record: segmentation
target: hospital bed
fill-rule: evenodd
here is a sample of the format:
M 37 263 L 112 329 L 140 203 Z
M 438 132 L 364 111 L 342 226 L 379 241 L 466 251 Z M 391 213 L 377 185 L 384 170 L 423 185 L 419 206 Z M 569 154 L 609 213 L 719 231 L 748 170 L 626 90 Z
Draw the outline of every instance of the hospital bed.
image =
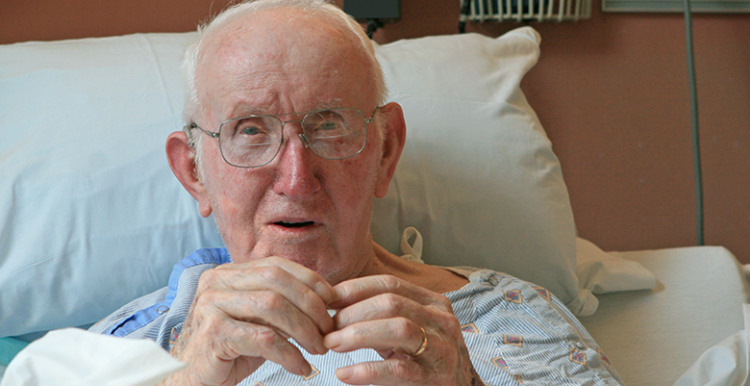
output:
M 485 267 L 507 272 L 550 290 L 576 313 L 628 385 L 673 385 L 686 372 L 679 385 L 744 385 L 748 367 L 743 308 L 749 296 L 743 268 L 729 251 L 721 247 L 693 247 L 642 251 L 608 252 L 577 236 L 571 206 L 558 159 L 538 119 L 519 87 L 522 78 L 539 59 L 541 36 L 530 27 L 522 27 L 495 39 L 473 34 L 419 38 L 376 46 L 389 86 L 389 100 L 402 104 L 408 129 L 406 149 L 387 196 L 375 203 L 372 230 L 375 239 L 390 251 L 439 265 Z M 19 350 L 48 331 L 76 325 L 85 328 L 132 299 L 164 286 L 173 266 L 196 248 L 223 246 L 212 219 L 201 219 L 194 201 L 171 174 L 163 151 L 166 135 L 181 128 L 183 96 L 178 67 L 183 50 L 196 36 L 192 33 L 144 34 L 51 42 L 33 42 L 0 46 L 0 335 L 0 374 Z

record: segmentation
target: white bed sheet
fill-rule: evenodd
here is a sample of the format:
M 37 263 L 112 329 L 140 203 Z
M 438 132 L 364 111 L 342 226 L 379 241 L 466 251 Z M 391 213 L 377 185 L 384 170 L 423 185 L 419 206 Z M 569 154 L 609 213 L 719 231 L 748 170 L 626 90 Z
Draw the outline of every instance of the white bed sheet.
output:
M 68 328 L 50 332 L 21 351 L 8 366 L 3 378 L 0 382 L 0 386 L 45 386 L 49 385 L 114 386 L 153 386 L 171 374 L 185 367 L 185 364 L 175 359 L 153 341 L 137 339 L 124 339 L 98 334 L 75 328 Z
M 599 308 L 594 315 L 580 319 L 611 361 L 628 386 L 659 386 L 672 385 L 706 350 L 744 328 L 742 305 L 748 302 L 748 288 L 743 272 L 734 256 L 723 247 L 691 247 L 622 253 L 624 258 L 639 262 L 654 274 L 657 280 L 657 287 L 652 290 L 613 293 L 599 296 Z

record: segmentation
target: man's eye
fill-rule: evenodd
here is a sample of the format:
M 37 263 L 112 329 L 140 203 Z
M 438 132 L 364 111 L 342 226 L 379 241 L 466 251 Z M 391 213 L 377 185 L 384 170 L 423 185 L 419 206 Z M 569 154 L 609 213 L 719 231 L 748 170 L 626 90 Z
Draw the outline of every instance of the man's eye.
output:
M 241 129 L 241 133 L 245 135 L 256 135 L 261 133 L 261 129 L 256 126 L 248 126 Z
M 322 122 L 317 128 L 317 130 L 327 131 L 339 129 L 339 125 L 335 122 Z

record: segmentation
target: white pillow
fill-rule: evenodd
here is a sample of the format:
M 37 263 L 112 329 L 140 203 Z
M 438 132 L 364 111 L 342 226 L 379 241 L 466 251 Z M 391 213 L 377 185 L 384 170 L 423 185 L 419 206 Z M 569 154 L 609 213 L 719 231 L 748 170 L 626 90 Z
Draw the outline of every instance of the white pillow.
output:
M 195 34 L 153 34 L 108 38 L 0 46 L 0 234 L 0 336 L 15 335 L 95 322 L 125 303 L 166 284 L 173 265 L 197 248 L 223 245 L 212 219 L 201 219 L 194 201 L 169 170 L 164 148 L 167 134 L 180 129 L 183 94 L 178 69 L 184 49 Z
M 183 97 L 178 71 L 183 51 L 195 34 L 136 34 L 121 37 L 0 46 L 0 204 L 0 337 L 93 323 L 130 300 L 165 285 L 173 265 L 196 248 L 223 246 L 212 219 L 201 219 L 195 202 L 169 171 L 164 150 L 165 137 L 180 128 Z M 538 35 L 527 27 L 494 39 L 473 35 L 435 37 L 398 42 L 378 47 L 393 98 L 404 106 L 409 131 L 407 147 L 388 196 L 376 203 L 373 233 L 386 248 L 397 253 L 401 230 L 410 224 L 424 233 L 425 261 L 435 264 L 489 267 L 508 272 L 550 289 L 575 310 L 587 300 L 576 296 L 574 225 L 558 162 L 538 121 L 517 85 L 538 57 Z
M 519 87 L 522 77 L 538 62 L 540 36 L 532 28 L 522 27 L 495 39 L 476 34 L 430 37 L 400 41 L 377 47 L 377 53 L 386 76 L 390 99 L 403 105 L 407 126 L 407 142 L 386 199 L 376 201 L 372 229 L 374 238 L 391 252 L 398 253 L 401 231 L 410 226 L 417 228 L 424 237 L 423 259 L 426 263 L 449 266 L 462 265 L 490 268 L 505 272 L 549 289 L 577 314 L 586 309 L 586 302 L 596 302 L 595 298 L 587 291 L 579 293 L 576 271 L 575 228 L 570 202 L 558 160 L 538 119 Z

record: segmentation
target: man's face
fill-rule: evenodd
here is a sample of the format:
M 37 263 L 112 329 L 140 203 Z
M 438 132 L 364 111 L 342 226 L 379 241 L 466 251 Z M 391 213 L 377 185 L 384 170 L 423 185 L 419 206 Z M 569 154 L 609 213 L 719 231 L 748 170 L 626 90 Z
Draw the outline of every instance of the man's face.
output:
M 354 276 L 373 252 L 369 232 L 370 211 L 377 183 L 383 183 L 380 171 L 382 151 L 375 124 L 368 124 L 368 144 L 359 155 L 343 160 L 324 160 L 306 148 L 298 135 L 302 132 L 299 123 L 287 123 L 284 127 L 284 143 L 274 160 L 266 166 L 246 169 L 230 166 L 221 158 L 218 141 L 203 137 L 203 179 L 205 196 L 234 262 L 239 263 L 274 255 L 284 257 L 315 270 L 334 282 Z M 353 107 L 362 110 L 367 117 L 373 114 L 376 104 L 368 64 L 349 36 L 319 19 L 288 9 L 277 9 L 258 13 L 235 21 L 208 38 L 198 68 L 196 84 L 204 112 L 197 123 L 206 130 L 217 131 L 224 120 L 254 113 L 279 114 L 282 120 L 302 119 L 302 115 L 282 115 L 294 112 L 304 112 L 326 107 Z

